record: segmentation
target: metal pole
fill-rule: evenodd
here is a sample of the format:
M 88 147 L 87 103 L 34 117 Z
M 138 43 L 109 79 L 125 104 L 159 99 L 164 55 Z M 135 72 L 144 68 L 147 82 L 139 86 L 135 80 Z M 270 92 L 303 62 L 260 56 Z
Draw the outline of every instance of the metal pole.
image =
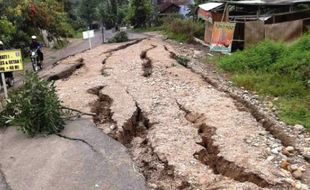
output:
M 226 12 L 228 4 L 229 3 L 225 3 L 223 14 L 221 20 L 222 23 L 224 20 L 225 15 L 226 17 Z
M 102 35 L 102 43 L 104 43 L 104 27 L 102 23 L 101 33 Z
M 5 98 L 8 99 L 8 93 L 6 84 L 5 77 L 4 73 L 1 73 L 2 83 L 4 90 Z
M 105 27 L 104 25 L 102 29 L 103 35 L 103 43 L 105 43 Z
M 92 47 L 90 35 L 90 31 L 88 31 L 88 32 L 89 46 L 91 50 L 92 48 Z

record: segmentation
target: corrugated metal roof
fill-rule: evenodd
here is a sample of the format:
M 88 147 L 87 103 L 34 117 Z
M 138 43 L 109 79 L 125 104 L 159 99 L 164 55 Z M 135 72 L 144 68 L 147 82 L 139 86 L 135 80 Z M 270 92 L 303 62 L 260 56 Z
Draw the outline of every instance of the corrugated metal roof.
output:
M 224 4 L 222 3 L 212 2 L 208 2 L 210 3 L 207 3 L 199 5 L 199 8 L 204 9 L 202 10 L 208 11 L 220 6 Z

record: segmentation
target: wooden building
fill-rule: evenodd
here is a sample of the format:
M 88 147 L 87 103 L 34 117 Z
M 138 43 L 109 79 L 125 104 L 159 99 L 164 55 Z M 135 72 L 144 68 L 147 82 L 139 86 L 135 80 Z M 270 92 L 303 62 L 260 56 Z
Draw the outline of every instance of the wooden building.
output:
M 233 50 L 238 49 L 242 49 L 265 39 L 270 39 L 276 41 L 291 41 L 299 37 L 306 32 L 308 26 L 310 26 L 310 0 L 243 0 L 239 1 L 213 1 L 200 5 L 198 11 L 198 16 L 206 21 L 205 39 L 203 40 L 208 44 L 210 44 L 213 30 L 214 22 L 222 22 L 235 23 L 235 28 L 232 47 Z

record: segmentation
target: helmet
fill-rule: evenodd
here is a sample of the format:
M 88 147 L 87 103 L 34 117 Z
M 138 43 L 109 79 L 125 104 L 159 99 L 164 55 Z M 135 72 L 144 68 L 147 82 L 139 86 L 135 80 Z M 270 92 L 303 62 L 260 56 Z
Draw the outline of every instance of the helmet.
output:
M 36 40 L 38 38 L 34 35 L 30 38 L 32 38 L 32 40 Z
M 0 39 L 0 45 L 4 45 L 2 41 Z

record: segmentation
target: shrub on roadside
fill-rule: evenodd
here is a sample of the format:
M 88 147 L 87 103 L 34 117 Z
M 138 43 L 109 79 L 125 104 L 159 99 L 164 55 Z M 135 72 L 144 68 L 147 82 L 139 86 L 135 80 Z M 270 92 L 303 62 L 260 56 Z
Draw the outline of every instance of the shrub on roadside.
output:
M 272 69 L 279 74 L 282 75 L 288 76 L 295 81 L 296 80 L 302 82 L 308 89 L 310 92 L 310 34 L 303 36 L 299 41 L 298 41 L 292 45 L 287 48 L 288 49 L 281 59 L 279 59 Z
M 38 75 L 35 73 L 30 73 L 30 72 L 26 74 L 24 85 L 20 90 L 15 92 L 12 94 L 0 116 L 0 125 L 12 125 L 20 127 L 19 129 L 28 136 L 33 137 L 39 134 L 54 134 L 59 132 L 64 129 L 64 121 L 62 115 L 61 104 L 57 96 L 54 84 L 50 82 L 39 79 Z
M 310 112 L 310 34 L 307 34 L 293 44 L 289 45 L 267 41 L 261 43 L 251 48 L 245 50 L 241 52 L 237 52 L 220 60 L 219 67 L 225 71 L 232 73 L 232 79 L 239 85 L 251 90 L 255 91 L 264 96 L 269 96 L 278 97 L 278 101 L 275 102 L 279 109 L 279 116 L 286 122 L 290 124 L 301 124 L 310 129 L 310 124 L 309 120 Z
M 117 33 L 114 37 L 107 42 L 111 43 L 118 43 L 130 41 L 129 40 L 127 33 L 123 31 L 122 31 L 118 33 Z
M 193 37 L 203 38 L 205 29 L 205 25 L 203 23 L 197 22 L 191 21 L 193 20 L 179 18 L 175 17 L 168 17 L 164 19 L 162 28 L 169 38 L 176 40 L 180 42 L 186 42 L 190 43 L 193 42 Z
M 190 60 L 186 57 L 182 56 L 176 56 L 176 58 L 175 58 L 177 62 L 185 67 L 188 67 L 188 64 Z
M 264 71 L 269 70 L 271 69 L 271 65 L 276 63 L 277 60 L 284 54 L 286 50 L 284 45 L 280 43 L 274 43 L 270 41 L 265 41 L 260 43 L 256 46 L 239 52 L 234 53 L 233 56 L 227 57 L 221 60 L 220 65 L 221 68 L 226 71 L 240 73 L 238 72 L 251 71 Z

